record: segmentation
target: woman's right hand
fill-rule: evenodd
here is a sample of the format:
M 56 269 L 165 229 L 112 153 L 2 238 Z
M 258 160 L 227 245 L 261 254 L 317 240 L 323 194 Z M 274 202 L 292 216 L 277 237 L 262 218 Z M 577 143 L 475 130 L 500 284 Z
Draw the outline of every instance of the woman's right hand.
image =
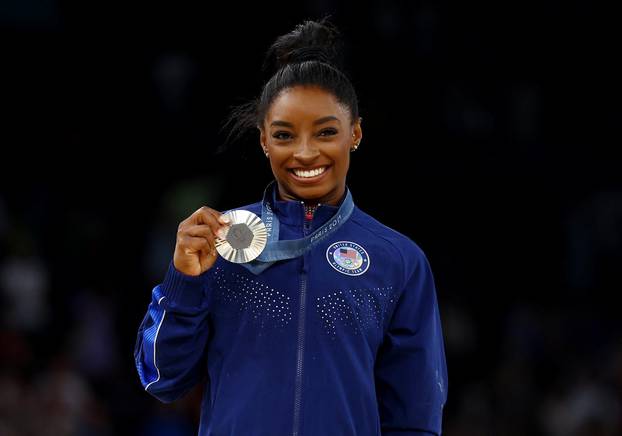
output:
M 203 206 L 186 219 L 179 224 L 177 235 L 173 262 L 176 269 L 181 273 L 192 276 L 197 276 L 210 269 L 217 259 L 218 253 L 215 247 L 215 237 L 220 229 L 229 225 L 228 218 L 219 212 L 206 206 Z

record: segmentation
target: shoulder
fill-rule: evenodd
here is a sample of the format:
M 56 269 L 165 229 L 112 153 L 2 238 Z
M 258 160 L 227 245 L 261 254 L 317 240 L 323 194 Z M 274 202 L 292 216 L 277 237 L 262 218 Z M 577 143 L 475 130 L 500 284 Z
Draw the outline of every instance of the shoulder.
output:
M 368 233 L 368 236 L 375 237 L 383 239 L 401 251 L 413 255 L 423 255 L 423 251 L 416 242 L 406 235 L 395 229 L 388 226 L 359 208 L 355 207 L 354 211 L 350 219 L 355 225 L 359 226 L 360 231 Z
M 358 231 L 364 233 L 367 238 L 373 238 L 377 239 L 386 246 L 391 247 L 391 250 L 401 258 L 403 262 L 403 269 L 404 277 L 409 277 L 417 267 L 421 266 L 422 263 L 427 264 L 427 259 L 425 254 L 421 247 L 412 239 L 399 231 L 388 226 L 356 206 L 350 219 L 352 224 L 359 227 Z

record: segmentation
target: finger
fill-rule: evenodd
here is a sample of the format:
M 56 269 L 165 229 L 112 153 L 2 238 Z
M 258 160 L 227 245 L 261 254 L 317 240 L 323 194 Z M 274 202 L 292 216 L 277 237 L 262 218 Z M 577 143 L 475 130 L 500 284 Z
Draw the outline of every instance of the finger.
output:
M 203 237 L 215 243 L 215 238 L 226 239 L 226 231 L 225 226 L 221 226 L 217 231 L 215 235 L 211 228 L 211 227 L 207 225 L 195 225 L 189 227 L 185 229 L 185 234 L 192 236 L 199 237 Z
M 209 240 L 213 240 L 215 235 L 210 226 L 205 224 L 199 224 L 197 225 L 191 225 L 186 227 L 183 231 L 184 234 L 195 237 L 201 237 L 205 238 Z
M 221 239 L 225 239 L 227 233 L 226 229 L 231 226 L 231 219 L 226 215 L 212 209 L 208 212 L 217 220 L 218 227 L 215 231 L 211 228 L 215 235 Z
M 191 216 L 193 224 L 202 224 L 209 225 L 211 228 L 213 233 L 217 235 L 219 228 L 225 226 L 219 219 L 222 214 L 206 206 L 204 206 L 199 209 Z
M 193 213 L 190 217 L 191 221 L 196 224 L 208 224 L 213 218 L 213 214 L 211 213 L 212 209 L 207 206 L 202 206 Z
M 220 212 L 210 208 L 207 212 L 211 214 L 216 220 L 220 227 L 227 226 L 231 224 L 231 220 L 229 216 Z
M 226 225 L 231 224 L 231 220 L 229 216 L 221 213 L 218 218 L 219 222 Z
M 215 247 L 213 243 L 202 237 L 196 237 L 184 235 L 180 237 L 178 242 L 180 246 L 183 250 L 185 254 L 193 254 L 201 252 L 209 253 L 213 253 L 215 251 Z
M 194 229 L 195 234 L 198 228 L 210 228 L 213 236 L 219 230 L 220 225 L 209 211 L 207 207 L 203 206 L 193 213 L 186 222 L 184 222 L 179 226 L 178 233 L 184 234 L 188 234 L 189 229 Z M 199 230 L 199 233 L 194 236 L 205 236 L 207 232 Z

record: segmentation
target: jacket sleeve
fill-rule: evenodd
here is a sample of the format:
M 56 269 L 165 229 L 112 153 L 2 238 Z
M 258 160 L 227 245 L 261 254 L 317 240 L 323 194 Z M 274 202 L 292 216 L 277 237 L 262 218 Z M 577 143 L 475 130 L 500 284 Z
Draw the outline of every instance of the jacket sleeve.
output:
M 405 285 L 398 299 L 376 359 L 375 370 L 376 391 L 383 436 L 441 435 L 442 411 L 447 398 L 447 371 L 442 330 L 433 277 L 429 264 L 423 252 L 417 246 L 417 254 L 414 261 L 408 262 L 405 273 Z
M 208 272 L 196 277 L 186 275 L 176 270 L 171 261 L 163 283 L 155 287 L 152 292 L 152 298 L 145 316 L 139 328 L 134 353 L 135 362 L 140 380 L 145 390 L 163 402 L 172 402 L 182 396 L 205 377 L 206 347 L 209 331 L 206 290 Z

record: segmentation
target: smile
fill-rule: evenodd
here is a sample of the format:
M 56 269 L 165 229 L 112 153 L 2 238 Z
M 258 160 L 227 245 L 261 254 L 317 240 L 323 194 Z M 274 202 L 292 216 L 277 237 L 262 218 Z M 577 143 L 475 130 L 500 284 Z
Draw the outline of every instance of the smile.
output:
M 307 170 L 293 169 L 290 171 L 293 173 L 299 178 L 313 178 L 319 176 L 325 172 L 328 167 L 327 166 L 323 166 L 311 170 Z

